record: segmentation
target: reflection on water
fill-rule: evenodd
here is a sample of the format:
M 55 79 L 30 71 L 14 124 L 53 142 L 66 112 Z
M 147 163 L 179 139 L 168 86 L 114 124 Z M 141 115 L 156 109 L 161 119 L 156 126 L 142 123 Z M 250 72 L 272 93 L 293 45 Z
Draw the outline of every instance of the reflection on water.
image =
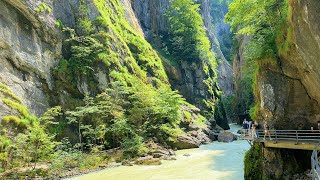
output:
M 173 161 L 162 161 L 162 165 L 156 166 L 122 166 L 101 171 L 73 178 L 73 180 L 128 180 L 132 179 L 137 180 L 163 180 L 194 179 L 235 180 L 239 180 L 243 179 L 243 159 L 245 151 L 249 149 L 249 144 L 245 141 L 236 141 L 231 143 L 226 143 L 214 142 L 210 144 L 201 146 L 200 148 L 195 149 L 181 150 L 177 151 L 177 160 Z M 231 125 L 231 132 L 236 132 L 239 126 Z M 191 156 L 182 156 L 185 154 L 189 154 Z

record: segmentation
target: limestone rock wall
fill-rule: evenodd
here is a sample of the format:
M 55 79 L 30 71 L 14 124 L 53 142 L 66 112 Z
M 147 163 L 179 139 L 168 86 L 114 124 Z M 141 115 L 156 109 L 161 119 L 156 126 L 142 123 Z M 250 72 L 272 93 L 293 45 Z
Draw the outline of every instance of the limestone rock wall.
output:
M 57 30 L 51 28 L 54 26 L 54 19 L 46 14 L 37 14 L 35 9 L 40 3 L 32 0 L 28 1 L 2 0 L 0 3 L 0 59 L 1 63 L 0 68 L 0 82 L 5 84 L 16 94 L 23 100 L 23 104 L 27 106 L 33 114 L 40 115 L 49 107 L 49 99 L 46 94 L 46 91 L 52 87 L 52 79 L 50 69 L 52 67 L 56 64 L 61 51 L 61 41 L 58 37 Z M 8 113 L 9 112 L 0 110 L 0 117 Z M 5 109 L 1 103 L 0 105 L 0 109 Z
M 52 74 L 52 70 L 58 63 L 62 57 L 62 43 L 65 38 L 65 34 L 58 29 L 55 24 L 58 20 L 62 22 L 65 27 L 75 28 L 77 32 L 77 23 L 78 9 L 80 5 L 80 0 L 64 0 L 54 1 L 46 0 L 42 1 L 36 0 L 29 0 L 25 1 L 15 0 L 2 0 L 0 3 L 0 58 L 1 62 L 0 71 L 0 82 L 6 84 L 16 94 L 23 100 L 23 104 L 30 109 L 32 114 L 40 115 L 48 108 L 52 105 L 68 103 L 70 97 L 75 96 L 76 98 L 89 91 L 88 86 L 88 80 L 83 77 L 79 77 L 75 91 L 70 91 L 67 89 L 58 89 L 59 84 L 56 84 L 56 77 Z M 141 0 L 120 0 L 121 4 L 124 8 L 126 17 L 132 27 L 143 36 L 151 41 L 162 32 L 167 30 L 167 22 L 165 17 L 165 13 L 169 5 L 169 0 L 157 0 L 153 1 Z M 202 65 L 192 64 L 183 64 L 179 67 L 170 67 L 168 72 L 173 88 L 180 90 L 184 97 L 199 107 L 203 107 L 203 100 L 210 97 L 204 84 L 203 80 L 207 78 L 203 70 Z M 230 67 L 226 62 L 221 52 L 217 43 L 210 15 L 209 0 L 201 0 L 201 11 L 208 35 L 212 43 L 213 50 L 217 53 L 222 61 L 219 66 L 220 73 L 218 77 L 220 86 L 225 92 L 230 93 Z M 108 70 L 101 65 L 96 64 L 94 82 L 98 83 L 97 89 L 102 89 L 107 87 L 107 82 L 111 81 L 107 75 Z M 99 15 L 97 10 L 92 1 L 84 1 L 85 5 L 88 9 L 88 16 L 91 20 L 95 20 Z M 38 9 L 42 2 L 49 6 L 50 10 L 39 11 Z M 5 110 L 0 111 L 0 117 L 11 111 L 0 104 L 1 108 Z M 218 83 L 215 88 L 219 90 Z M 170 74 L 172 70 L 175 74 Z M 211 76 L 217 76 L 215 73 Z
M 204 110 L 205 106 L 202 100 L 209 98 L 210 96 L 204 83 L 203 82 L 204 79 L 209 78 L 204 73 L 202 65 L 200 64 L 184 62 L 179 65 L 173 66 L 169 63 L 164 62 L 165 67 L 168 74 L 169 80 L 173 88 L 178 90 L 187 100 L 189 102 Z M 139 0 L 134 0 L 132 4 L 135 12 L 147 39 L 150 42 L 156 46 L 161 46 L 161 41 L 158 36 L 167 32 L 168 28 L 167 20 L 165 14 L 170 5 L 169 0 L 157 0 L 153 1 Z M 233 88 L 232 69 L 230 65 L 226 60 L 221 51 L 215 35 L 214 27 L 212 23 L 212 18 L 210 14 L 210 5 L 208 0 L 199 0 L 200 5 L 200 12 L 202 15 L 207 34 L 211 42 L 212 49 L 221 60 L 218 67 L 218 74 L 212 74 L 218 77 L 218 83 L 215 88 L 224 91 L 228 95 L 233 94 Z M 228 128 L 226 116 L 224 115 L 220 121 L 224 124 L 225 128 Z
M 319 15 L 320 2 L 316 0 L 305 0 L 299 1 L 295 0 L 291 0 L 289 5 L 292 10 L 290 22 L 292 34 L 287 35 L 291 44 L 287 50 L 281 50 L 279 59 L 276 65 L 266 64 L 260 68 L 258 88 L 260 92 L 260 106 L 263 116 L 272 123 L 275 128 L 281 128 L 286 129 L 290 128 L 301 129 L 310 129 L 311 126 L 316 127 L 316 123 L 320 120 L 320 94 L 318 90 L 320 87 L 320 65 L 319 61 L 320 53 L 320 13 Z
M 211 16 L 210 1 L 208 0 L 199 0 L 200 5 L 201 4 L 200 8 L 200 12 L 202 15 L 205 27 L 207 31 L 207 34 L 209 38 L 211 43 L 212 51 L 216 53 L 218 58 L 219 58 L 217 70 L 218 74 L 218 83 L 219 87 L 224 93 L 224 95 L 232 95 L 234 91 L 233 86 L 234 82 L 233 81 L 233 71 L 231 66 L 227 60 L 226 60 L 225 56 L 221 50 L 220 45 L 217 34 L 217 29 L 221 28 L 215 26 L 223 26 L 222 23 L 218 24 L 213 24 L 213 18 L 215 18 Z M 222 20 L 220 19 L 220 21 L 224 21 Z M 223 15 L 222 17 L 219 18 L 223 18 Z
M 289 9 L 293 10 L 289 17 L 290 26 L 286 37 L 289 42 L 288 48 L 280 49 L 280 56 L 276 63 L 268 63 L 261 65 L 259 70 L 257 87 L 259 99 L 258 99 L 260 111 L 260 120 L 268 121 L 272 128 L 279 129 L 309 129 L 313 127 L 317 130 L 317 123 L 320 119 L 320 95 L 319 91 L 320 85 L 320 32 L 320 1 L 316 0 L 289 0 Z M 285 179 L 292 176 L 293 174 L 305 171 L 310 165 L 310 155 L 305 150 L 297 153 L 293 150 L 264 149 L 264 154 L 262 154 L 266 159 L 263 163 L 263 175 L 269 179 Z

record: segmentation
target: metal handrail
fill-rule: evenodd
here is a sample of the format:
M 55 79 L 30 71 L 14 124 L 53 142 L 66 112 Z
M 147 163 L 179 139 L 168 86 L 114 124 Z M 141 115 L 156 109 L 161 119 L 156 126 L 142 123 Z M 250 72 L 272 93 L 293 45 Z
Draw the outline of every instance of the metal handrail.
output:
M 320 142 L 320 131 L 318 130 L 268 130 L 269 134 L 266 134 L 266 139 L 274 141 L 276 144 L 278 140 L 280 140 L 293 141 L 297 143 L 302 142 Z M 265 135 L 265 131 L 263 130 L 256 130 L 256 136 L 258 137 L 250 136 L 251 131 L 249 130 L 245 130 L 243 129 L 241 134 L 240 139 L 253 140 L 263 140 L 263 139 Z M 269 135 L 270 133 L 270 137 L 269 139 Z
M 318 158 L 318 148 L 320 141 L 320 130 L 268 130 L 269 134 L 270 132 L 270 138 L 268 134 L 265 139 L 273 141 L 276 143 L 280 140 L 292 141 L 297 143 L 302 142 L 311 142 L 316 144 L 311 156 L 311 161 L 312 179 L 315 180 L 320 180 L 320 166 Z M 253 133 L 249 130 L 245 130 L 243 129 L 241 133 L 240 139 L 253 140 L 258 140 L 258 141 L 263 139 L 265 135 L 265 131 L 263 130 L 256 130 L 256 137 L 254 136 L 249 136 L 250 133 Z
M 315 180 L 320 180 L 320 167 L 318 157 L 318 151 L 317 153 L 318 149 L 319 143 L 315 145 L 315 148 L 312 153 L 311 158 L 311 163 L 312 179 Z

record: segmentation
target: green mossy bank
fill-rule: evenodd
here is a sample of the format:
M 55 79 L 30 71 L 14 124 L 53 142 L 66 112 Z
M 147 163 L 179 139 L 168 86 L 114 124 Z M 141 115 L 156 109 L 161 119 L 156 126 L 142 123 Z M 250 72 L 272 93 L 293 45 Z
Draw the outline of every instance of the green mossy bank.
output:
M 143 34 L 130 18 L 125 2 L 118 0 L 79 0 L 73 5 L 74 21 L 72 26 L 64 18 L 55 21 L 56 28 L 60 30 L 58 38 L 63 38 L 60 58 L 56 66 L 52 68 L 53 83 L 42 87 L 52 108 L 48 109 L 41 117 L 35 117 L 27 108 L 23 106 L 24 102 L 5 85 L 0 83 L 1 102 L 10 114 L 1 118 L 1 123 L 0 146 L 1 176 L 18 178 L 27 175 L 31 178 L 38 177 L 65 175 L 70 169 L 80 172 L 85 170 L 105 167 L 109 162 L 128 160 L 134 160 L 140 156 L 160 156 L 165 150 L 165 154 L 175 148 L 181 146 L 179 136 L 187 137 L 193 141 L 198 140 L 190 135 L 191 131 L 198 133 L 200 141 L 196 141 L 191 147 L 197 147 L 201 143 L 210 141 L 208 136 L 216 124 L 208 125 L 208 119 L 225 115 L 215 111 L 218 107 L 221 93 L 217 85 L 217 64 L 214 53 L 210 49 L 210 42 L 206 34 L 203 21 L 199 12 L 199 5 L 190 0 L 182 0 L 173 1 L 168 15 L 170 27 L 170 36 L 167 42 L 172 50 L 167 59 L 169 65 L 186 63 L 197 67 L 201 75 L 201 83 L 204 87 L 205 97 L 199 98 L 198 104 L 193 105 L 187 102 L 179 92 L 172 90 L 169 79 L 163 64 L 164 60 L 145 39 Z M 35 6 L 33 10 L 38 15 L 56 15 L 55 3 L 52 7 L 43 1 L 39 6 Z M 193 17 L 191 21 L 184 22 L 186 17 Z M 185 23 L 189 26 L 183 27 L 179 25 Z M 182 4 L 184 9 L 178 9 Z

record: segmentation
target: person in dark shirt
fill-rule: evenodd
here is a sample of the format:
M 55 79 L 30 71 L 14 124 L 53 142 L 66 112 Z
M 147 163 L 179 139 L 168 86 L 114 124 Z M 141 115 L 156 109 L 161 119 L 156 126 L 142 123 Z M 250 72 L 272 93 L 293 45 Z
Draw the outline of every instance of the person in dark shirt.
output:
M 246 121 L 246 117 L 243 122 L 243 124 L 244 134 L 247 135 L 248 131 L 248 127 L 249 125 L 247 119 Z

